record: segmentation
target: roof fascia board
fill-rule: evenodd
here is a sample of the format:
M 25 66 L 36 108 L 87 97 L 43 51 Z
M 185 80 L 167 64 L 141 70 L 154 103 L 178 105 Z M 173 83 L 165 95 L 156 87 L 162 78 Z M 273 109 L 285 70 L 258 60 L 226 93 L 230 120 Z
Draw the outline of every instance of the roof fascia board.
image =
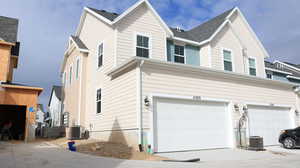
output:
M 240 8 L 236 7 L 229 16 L 230 16 L 236 11 L 238 12 L 241 17 L 243 21 L 246 25 L 246 26 L 251 33 L 254 37 L 259 46 L 263 51 L 265 55 L 265 58 L 269 58 L 270 56 L 266 49 L 265 48 L 262 44 L 260 40 L 259 39 L 256 34 L 251 27 L 243 14 L 239 9 Z
M 287 72 L 275 69 L 271 68 L 267 68 L 266 66 L 265 70 L 270 70 L 268 71 L 276 72 L 284 74 L 292 75 L 292 73 Z
M 199 43 L 199 42 L 194 41 L 182 38 L 178 37 L 173 37 L 174 40 L 176 40 L 191 44 L 195 45 L 199 45 L 200 46 L 205 44 L 209 42 L 208 40 L 205 40 Z
M 160 16 L 148 1 L 149 0 L 141 0 L 139 1 L 129 8 L 115 19 L 112 23 L 112 24 L 116 24 L 117 23 L 130 13 L 135 9 L 141 5 L 141 4 L 145 3 L 147 6 L 153 13 L 159 21 L 163 26 L 168 33 L 172 36 L 174 36 L 173 33 L 167 25 L 162 19 Z
M 112 25 L 113 22 L 100 15 L 86 7 L 84 7 L 84 10 L 91 14 L 97 18 L 101 20 L 110 25 Z
M 297 68 L 293 66 L 277 60 L 273 62 L 276 63 L 282 64 L 293 69 L 297 71 L 300 71 L 300 69 Z
M 212 41 L 215 37 L 226 25 L 227 24 L 229 23 L 229 20 L 225 20 L 213 34 L 208 40 L 208 41 Z
M 289 75 L 288 74 L 287 78 L 296 79 L 296 80 L 300 80 L 300 77 L 297 77 Z

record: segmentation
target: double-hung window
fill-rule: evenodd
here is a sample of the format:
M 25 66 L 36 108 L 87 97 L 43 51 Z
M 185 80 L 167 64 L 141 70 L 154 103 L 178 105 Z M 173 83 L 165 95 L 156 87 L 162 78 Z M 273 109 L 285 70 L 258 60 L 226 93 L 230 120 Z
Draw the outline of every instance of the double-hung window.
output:
M 72 70 L 73 72 L 72 65 L 69 70 L 69 82 L 70 86 L 72 82 Z
M 266 76 L 268 79 L 272 79 L 273 77 L 272 76 L 272 72 L 266 72 Z
M 176 45 L 175 45 L 174 48 L 175 48 L 174 53 L 174 62 L 181 63 L 183 63 L 184 65 L 185 61 L 184 48 L 184 46 Z
M 256 63 L 255 59 L 251 58 L 248 59 L 249 67 L 249 74 L 253 76 L 256 76 Z
M 136 38 L 136 56 L 140 57 L 149 58 L 149 37 L 144 36 L 140 35 L 137 35 Z
M 63 85 L 65 88 L 66 84 L 66 72 L 64 72 L 63 75 Z
M 98 44 L 97 60 L 97 67 L 100 68 L 103 64 L 103 44 L 102 42 L 99 46 Z
M 96 109 L 96 113 L 99 114 L 101 113 L 101 89 L 98 89 L 97 91 L 96 98 L 96 102 L 97 106 Z
M 224 66 L 224 70 L 227 71 L 233 71 L 232 55 L 231 51 L 225 50 L 223 50 L 223 54 Z
M 80 60 L 79 57 L 76 61 L 76 79 L 80 78 L 79 77 L 80 64 Z

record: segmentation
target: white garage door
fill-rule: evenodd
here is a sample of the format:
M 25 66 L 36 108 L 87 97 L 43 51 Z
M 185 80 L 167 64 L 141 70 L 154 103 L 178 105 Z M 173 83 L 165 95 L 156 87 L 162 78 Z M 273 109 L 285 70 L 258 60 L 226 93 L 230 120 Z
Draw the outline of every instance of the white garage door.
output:
M 227 110 L 228 104 L 224 103 L 210 102 L 203 102 L 188 100 L 168 99 L 160 98 L 155 100 L 155 104 L 154 121 L 154 130 L 155 134 L 154 139 L 154 151 L 157 152 L 178 151 L 191 150 L 215 148 L 223 148 L 230 147 L 231 142 L 230 125 L 231 124 L 230 120 L 231 118 Z
M 248 112 L 250 124 L 250 135 L 253 136 L 262 136 L 264 139 L 264 145 L 277 145 L 278 143 L 278 138 L 281 130 L 292 128 L 294 127 L 294 125 L 292 121 L 292 115 L 289 108 L 272 107 L 268 106 L 253 106 L 248 105 Z

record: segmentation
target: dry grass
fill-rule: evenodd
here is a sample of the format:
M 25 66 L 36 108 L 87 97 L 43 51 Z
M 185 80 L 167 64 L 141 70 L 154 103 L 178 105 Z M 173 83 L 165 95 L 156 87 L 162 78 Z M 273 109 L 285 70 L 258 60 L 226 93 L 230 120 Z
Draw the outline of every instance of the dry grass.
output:
M 119 143 L 109 142 L 98 141 L 96 140 L 91 139 L 87 140 L 75 140 L 75 144 L 77 149 L 77 152 L 98 156 L 117 158 L 121 159 L 138 160 L 150 160 L 157 161 L 166 160 L 169 158 L 165 158 L 149 154 L 145 152 L 140 152 L 135 150 L 131 147 L 127 145 Z M 65 138 L 61 138 L 55 140 L 47 141 L 53 144 L 57 145 L 63 148 L 67 148 L 67 142 L 70 141 Z

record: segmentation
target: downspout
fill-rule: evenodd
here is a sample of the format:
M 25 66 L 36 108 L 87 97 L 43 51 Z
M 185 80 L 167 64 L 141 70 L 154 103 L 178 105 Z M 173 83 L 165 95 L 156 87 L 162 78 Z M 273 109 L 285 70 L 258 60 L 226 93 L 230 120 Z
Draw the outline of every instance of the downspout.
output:
M 142 151 L 143 151 L 143 104 L 142 99 L 143 101 L 142 84 L 142 67 L 144 63 L 144 60 L 140 61 L 142 62 L 138 62 L 137 71 L 138 71 L 137 74 L 138 79 L 137 80 L 137 89 L 138 93 L 137 95 L 138 115 L 138 132 L 139 146 L 139 150 Z
M 78 58 L 80 63 L 79 65 L 78 65 L 80 69 L 78 70 L 80 71 L 79 76 L 79 95 L 78 110 L 78 124 L 80 127 L 81 123 L 80 125 L 81 119 L 81 103 L 82 87 L 82 79 L 83 75 L 82 77 L 83 63 L 83 56 L 82 59 Z

